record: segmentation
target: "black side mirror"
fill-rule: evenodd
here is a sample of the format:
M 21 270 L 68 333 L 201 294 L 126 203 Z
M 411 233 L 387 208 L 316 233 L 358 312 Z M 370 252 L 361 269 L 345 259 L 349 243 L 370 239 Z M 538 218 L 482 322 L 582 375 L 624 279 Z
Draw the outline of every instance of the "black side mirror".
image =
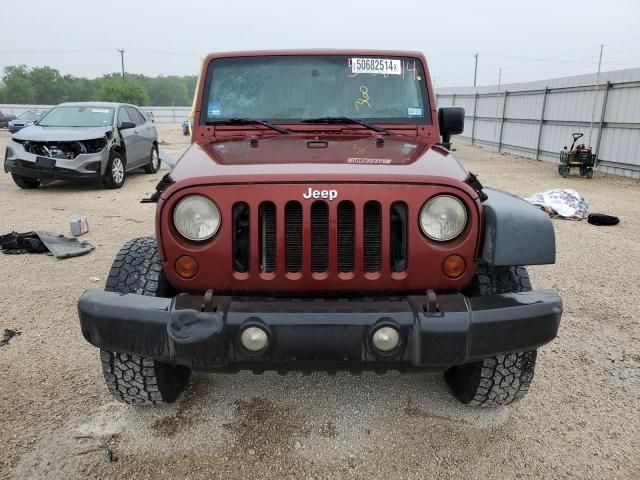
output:
M 438 110 L 438 119 L 440 131 L 442 138 L 442 144 L 449 150 L 451 145 L 450 139 L 451 135 L 462 133 L 464 129 L 465 111 L 463 107 L 443 107 Z
M 119 127 L 120 130 L 131 129 L 136 127 L 136 124 L 132 122 L 125 121 L 121 123 Z

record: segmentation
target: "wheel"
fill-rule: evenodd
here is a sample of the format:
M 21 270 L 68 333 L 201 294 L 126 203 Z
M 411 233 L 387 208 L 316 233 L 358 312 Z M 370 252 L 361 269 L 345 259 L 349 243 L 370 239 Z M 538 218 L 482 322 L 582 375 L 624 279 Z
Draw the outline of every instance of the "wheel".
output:
M 593 177 L 593 168 L 589 167 L 586 170 L 586 178 L 588 179 L 592 179 Z
M 564 168 L 563 165 L 559 165 L 558 167 L 558 171 L 559 175 L 563 176 L 563 172 Z
M 17 174 L 11 173 L 12 178 L 15 184 L 19 187 L 23 189 L 34 189 L 39 187 L 41 183 L 41 180 L 36 178 L 25 177 Z
M 101 360 L 104 377 L 110 393 L 119 401 L 130 404 L 155 405 L 174 402 L 186 388 L 189 382 L 191 371 L 188 367 L 168 364 L 151 359 L 131 354 L 101 350 Z M 107 280 L 105 290 L 120 293 L 136 293 L 149 296 L 168 297 L 173 294 L 173 289 L 165 277 L 157 250 L 156 240 L 150 236 L 129 241 L 121 248 L 114 261 Z
M 581 167 L 579 171 L 580 174 L 583 178 L 586 174 L 586 169 L 585 169 Z
M 470 363 L 449 368 L 445 373 L 445 379 L 454 396 L 462 403 L 479 406 L 491 406 L 508 405 L 524 397 L 529 390 L 534 374 L 537 350 L 531 351 L 501 354 Z M 474 296 L 531 291 L 531 284 L 525 267 L 493 267 L 480 262 L 473 282 L 464 293 L 470 296 Z
M 103 177 L 103 184 L 106 188 L 115 189 L 120 188 L 124 185 L 126 178 L 126 174 L 125 161 L 122 154 L 116 151 L 112 151 L 109 159 L 105 173 Z
M 563 165 L 561 175 L 563 178 L 567 178 L 568 175 L 570 170 L 570 167 L 564 166 Z
M 153 174 L 157 172 L 160 168 L 160 162 L 158 148 L 156 145 L 154 145 L 151 152 L 150 159 L 150 163 L 144 166 L 145 172 L 149 174 Z

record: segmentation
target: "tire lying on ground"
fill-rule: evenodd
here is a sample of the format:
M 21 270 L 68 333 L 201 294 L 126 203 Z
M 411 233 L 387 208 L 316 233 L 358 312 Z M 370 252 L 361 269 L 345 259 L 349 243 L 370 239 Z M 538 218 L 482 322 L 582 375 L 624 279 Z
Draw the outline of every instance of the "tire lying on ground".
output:
M 445 379 L 454 396 L 464 404 L 480 406 L 494 406 L 507 405 L 523 398 L 529 390 L 534 374 L 537 350 L 503 354 L 486 358 L 480 361 L 452 367 L 445 372 Z M 525 267 L 493 267 L 480 262 L 473 282 L 465 293 L 470 296 L 522 292 L 531 290 L 531 284 Z
M 136 355 L 102 350 L 100 352 L 104 377 L 109 391 L 117 400 L 129 404 L 139 404 L 154 405 L 174 402 L 188 385 L 191 373 L 188 367 L 172 365 Z M 164 297 L 171 297 L 172 287 L 165 278 L 157 251 L 156 240 L 150 236 L 129 241 L 121 248 L 114 261 L 108 277 L 105 290 L 120 293 L 136 293 L 149 296 Z

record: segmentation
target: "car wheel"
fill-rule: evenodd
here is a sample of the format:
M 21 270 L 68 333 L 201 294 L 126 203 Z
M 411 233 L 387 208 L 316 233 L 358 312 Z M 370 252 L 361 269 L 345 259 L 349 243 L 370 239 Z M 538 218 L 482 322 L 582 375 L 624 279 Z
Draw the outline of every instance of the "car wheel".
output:
M 159 156 L 158 147 L 154 145 L 151 152 L 150 159 L 150 164 L 145 165 L 144 169 L 146 173 L 151 174 L 155 174 L 160 168 L 160 160 Z
M 495 355 L 475 362 L 451 367 L 445 373 L 445 379 L 454 396 L 462 403 L 479 406 L 494 406 L 507 405 L 521 399 L 526 395 L 533 380 L 537 351 L 529 351 Z M 506 293 L 517 293 L 531 290 L 531 285 L 527 271 L 524 267 L 494 267 L 480 262 L 473 282 L 464 293 L 470 296 L 481 296 Z
M 105 381 L 110 392 L 115 398 L 123 403 L 141 405 L 155 405 L 174 402 L 187 387 L 192 370 L 184 366 L 168 364 L 137 355 L 105 350 L 101 350 L 101 361 Z M 121 248 L 114 261 L 107 280 L 105 290 L 124 294 L 131 293 L 160 297 L 170 297 L 174 290 L 165 277 L 157 250 L 156 240 L 149 236 L 129 241 Z
M 103 179 L 103 183 L 106 188 L 115 189 L 122 187 L 126 179 L 126 174 L 125 161 L 121 153 L 114 150 L 111 154 Z
M 17 174 L 11 173 L 12 178 L 15 184 L 19 187 L 23 189 L 33 189 L 38 188 L 41 184 L 41 180 L 36 178 L 25 177 Z

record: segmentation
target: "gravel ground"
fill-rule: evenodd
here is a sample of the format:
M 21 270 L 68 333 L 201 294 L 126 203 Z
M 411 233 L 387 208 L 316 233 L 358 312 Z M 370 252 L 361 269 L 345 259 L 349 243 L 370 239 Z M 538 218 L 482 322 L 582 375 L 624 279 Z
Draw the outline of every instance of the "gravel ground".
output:
M 37 479 L 110 478 L 532 478 L 640 478 L 640 330 L 638 326 L 640 271 L 640 184 L 631 180 L 597 174 L 591 181 L 576 177 L 560 179 L 555 166 L 458 144 L 457 156 L 487 184 L 525 195 L 555 187 L 573 187 L 587 198 L 593 211 L 618 215 L 623 222 L 617 227 L 595 227 L 583 222 L 556 221 L 558 264 L 530 268 L 534 288 L 556 288 L 564 298 L 565 308 L 559 339 L 541 349 L 535 381 L 528 397 L 515 406 L 488 410 L 460 406 L 450 397 L 441 376 L 423 374 L 278 376 L 274 374 L 197 376 L 182 400 L 173 406 L 140 410 L 111 401 L 101 377 L 98 351 L 83 340 L 76 315 L 76 300 L 84 289 L 103 287 L 113 257 L 125 240 L 153 233 L 154 205 L 140 204 L 163 173 L 130 175 L 123 190 L 109 191 L 98 187 L 57 184 L 29 192 L 16 188 L 8 175 L 0 175 L 0 232 L 48 230 L 67 233 L 72 215 L 88 214 L 91 231 L 86 237 L 97 249 L 88 256 L 60 261 L 43 255 L 0 256 L 1 297 L 0 330 L 17 329 L 22 333 L 0 348 L 0 477 Z M 187 144 L 177 125 L 160 125 L 163 150 L 177 157 Z M 3 130 L 0 134 L 0 153 L 10 136 Z

